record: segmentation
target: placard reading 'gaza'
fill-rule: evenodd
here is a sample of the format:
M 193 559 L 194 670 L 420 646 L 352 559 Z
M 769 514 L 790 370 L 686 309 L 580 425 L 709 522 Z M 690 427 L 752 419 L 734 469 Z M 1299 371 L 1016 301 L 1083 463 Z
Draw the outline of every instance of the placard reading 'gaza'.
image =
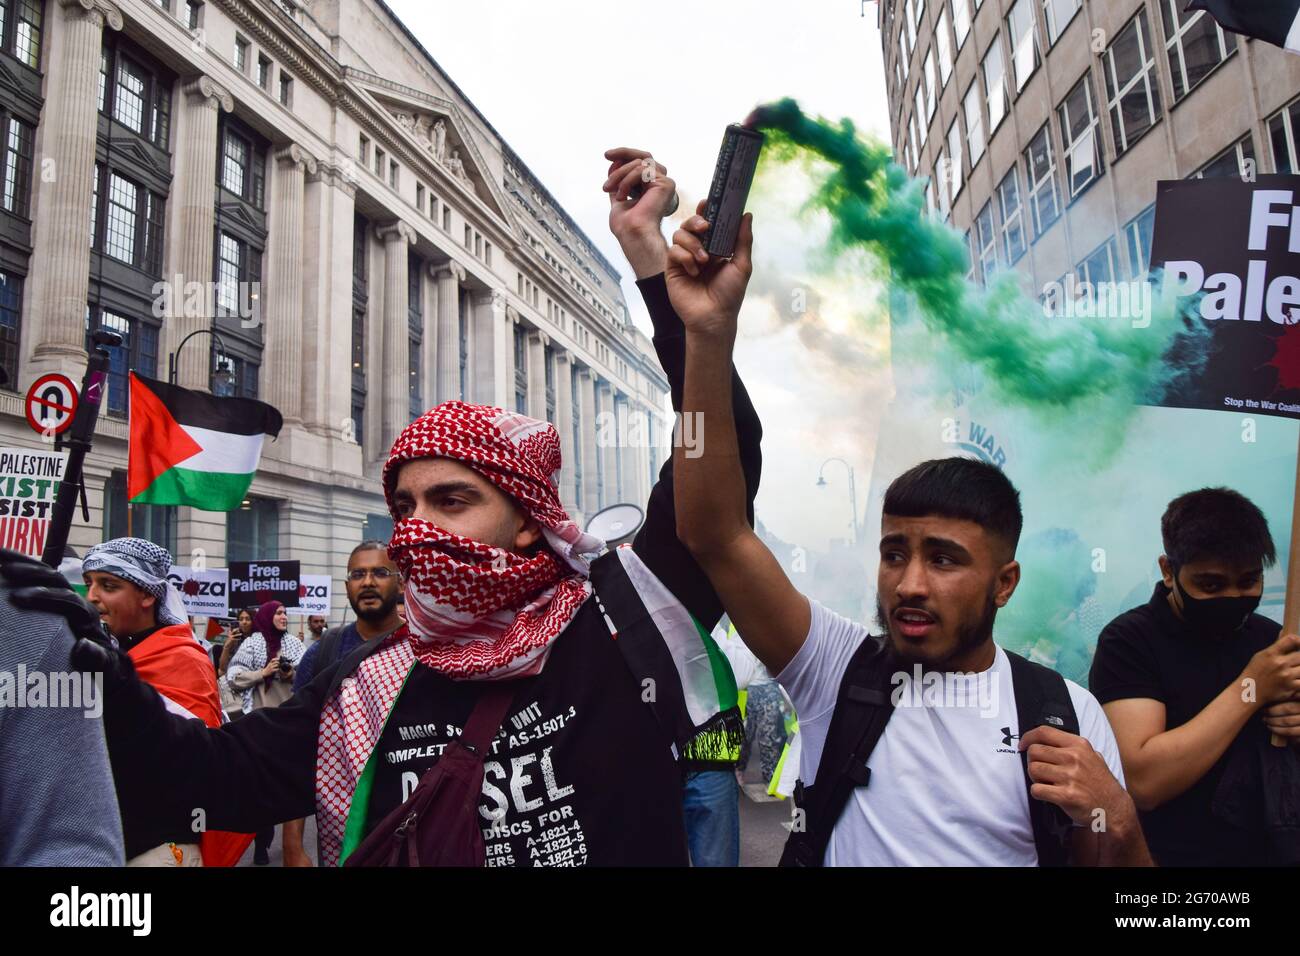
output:
M 278 601 L 286 607 L 295 607 L 299 606 L 300 584 L 300 562 L 296 560 L 276 560 L 268 561 L 229 562 L 229 606 L 233 609 L 252 606 L 273 600 Z
M 1164 269 L 1164 286 L 1187 298 L 1189 319 L 1206 321 L 1211 335 L 1200 369 L 1183 377 L 1158 404 L 1300 418 L 1300 175 L 1262 175 L 1251 181 L 1233 178 L 1159 182 L 1150 262 L 1153 270 Z M 1169 359 L 1195 369 L 1199 356 L 1180 355 L 1177 343 Z

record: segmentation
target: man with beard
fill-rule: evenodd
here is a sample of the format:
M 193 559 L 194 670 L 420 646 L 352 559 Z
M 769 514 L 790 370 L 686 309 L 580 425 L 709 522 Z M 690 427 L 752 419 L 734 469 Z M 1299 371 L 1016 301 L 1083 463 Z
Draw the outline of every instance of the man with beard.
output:
M 802 781 L 814 783 L 796 800 L 807 817 L 792 835 L 783 863 L 798 865 L 1047 865 L 1052 863 L 1149 864 L 1133 802 L 1124 790 L 1117 744 L 1098 703 L 1086 690 L 1026 661 L 1017 662 L 991 638 L 997 609 L 1009 603 L 1021 575 L 1014 555 L 1023 522 L 1017 491 L 998 468 L 972 459 L 952 458 L 923 462 L 895 479 L 884 496 L 877 585 L 880 637 L 800 594 L 746 519 L 745 486 L 727 386 L 739 311 L 752 267 L 752 219 L 744 217 L 734 259 L 710 258 L 700 242 L 708 224 L 696 214 L 675 235 L 665 279 L 670 301 L 687 328 L 683 413 L 707 421 L 709 439 L 701 455 L 673 454 L 677 531 L 714 586 L 739 634 L 788 692 L 800 717 Z M 1037 712 L 1053 717 L 1029 731 L 1018 718 L 1021 698 L 1039 685 L 1060 688 Z M 1038 823 L 1052 809 L 1036 801 L 1046 801 L 1067 812 L 1050 835 Z M 840 715 L 870 714 L 847 733 L 852 718 Z M 1057 729 L 1075 722 L 1080 735 Z M 1068 695 L 1072 710 L 1057 703 Z
M 353 549 L 348 560 L 345 586 L 348 600 L 356 616 L 356 621 L 330 630 L 307 650 L 298 666 L 294 682 L 294 693 L 298 692 L 310 682 L 318 672 L 325 670 L 367 642 L 386 637 L 403 624 L 396 610 L 401 594 L 401 576 L 382 541 L 365 540 Z M 285 822 L 283 830 L 283 861 L 285 866 L 313 866 L 312 860 L 303 847 L 304 818 Z
M 400 626 L 401 620 L 397 613 L 397 605 L 401 597 L 401 577 L 383 542 L 371 539 L 358 544 L 352 551 L 348 561 L 345 586 L 348 600 L 356 616 L 355 622 L 331 629 L 308 649 L 299 664 L 294 683 L 295 694 L 315 676 L 368 641 L 388 635 Z

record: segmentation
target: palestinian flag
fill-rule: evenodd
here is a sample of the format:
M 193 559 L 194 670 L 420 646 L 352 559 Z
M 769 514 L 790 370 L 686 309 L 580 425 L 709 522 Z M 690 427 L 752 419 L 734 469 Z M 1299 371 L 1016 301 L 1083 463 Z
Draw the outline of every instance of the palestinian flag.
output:
M 282 415 L 271 405 L 248 398 L 223 398 L 141 377 L 130 373 L 129 440 L 127 488 L 129 502 L 168 505 L 188 505 L 211 511 L 228 511 L 239 507 L 249 488 L 258 465 L 265 436 L 277 436 L 282 426 Z
M 593 562 L 591 572 L 597 604 L 628 665 L 644 690 L 655 688 L 646 701 L 678 749 L 674 756 L 713 762 L 735 760 L 745 734 L 735 678 L 727 658 L 711 636 L 643 562 L 629 543 L 613 549 L 614 562 L 607 558 Z
M 1293 52 L 1300 52 L 1300 0 L 1193 0 L 1186 8 L 1186 12 L 1204 10 L 1226 30 L 1262 40 Z

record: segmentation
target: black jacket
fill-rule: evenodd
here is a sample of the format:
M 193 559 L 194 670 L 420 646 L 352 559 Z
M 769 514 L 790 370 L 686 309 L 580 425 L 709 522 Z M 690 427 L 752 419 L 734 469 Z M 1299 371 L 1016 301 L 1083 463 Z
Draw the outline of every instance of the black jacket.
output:
M 200 722 L 166 713 L 157 694 L 138 680 L 106 691 L 104 721 L 125 829 L 129 832 L 188 830 L 201 812 L 206 828 L 251 833 L 273 824 L 314 814 L 317 742 L 320 714 L 341 667 L 355 668 L 365 649 L 317 673 L 312 681 L 279 708 L 260 710 L 222 728 L 210 730 Z M 704 573 L 677 537 L 671 458 L 664 465 L 647 503 L 646 519 L 632 546 L 644 562 L 707 630 L 721 618 L 722 605 Z M 670 305 L 663 274 L 637 282 L 655 326 L 654 347 L 670 383 L 673 408 L 680 411 L 684 378 L 685 344 L 683 324 Z M 733 400 L 751 524 L 760 470 L 760 422 L 743 385 L 733 368 Z M 583 615 L 585 620 L 599 624 L 598 615 Z

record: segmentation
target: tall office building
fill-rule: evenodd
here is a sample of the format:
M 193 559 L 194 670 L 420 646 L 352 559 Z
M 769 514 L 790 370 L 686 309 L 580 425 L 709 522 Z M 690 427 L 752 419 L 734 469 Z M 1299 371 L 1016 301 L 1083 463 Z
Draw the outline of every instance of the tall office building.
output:
M 1157 180 L 1199 176 L 1249 175 L 1300 170 L 1296 127 L 1300 117 L 1300 58 L 1264 43 L 1222 31 L 1208 15 L 1183 13 L 1183 0 L 881 0 L 879 13 L 895 157 L 916 176 L 931 178 L 926 197 L 932 210 L 968 237 L 972 278 L 981 281 L 996 269 L 1014 268 L 1024 275 L 1035 293 L 1073 273 L 1080 282 L 1119 281 L 1144 273 L 1148 267 Z

